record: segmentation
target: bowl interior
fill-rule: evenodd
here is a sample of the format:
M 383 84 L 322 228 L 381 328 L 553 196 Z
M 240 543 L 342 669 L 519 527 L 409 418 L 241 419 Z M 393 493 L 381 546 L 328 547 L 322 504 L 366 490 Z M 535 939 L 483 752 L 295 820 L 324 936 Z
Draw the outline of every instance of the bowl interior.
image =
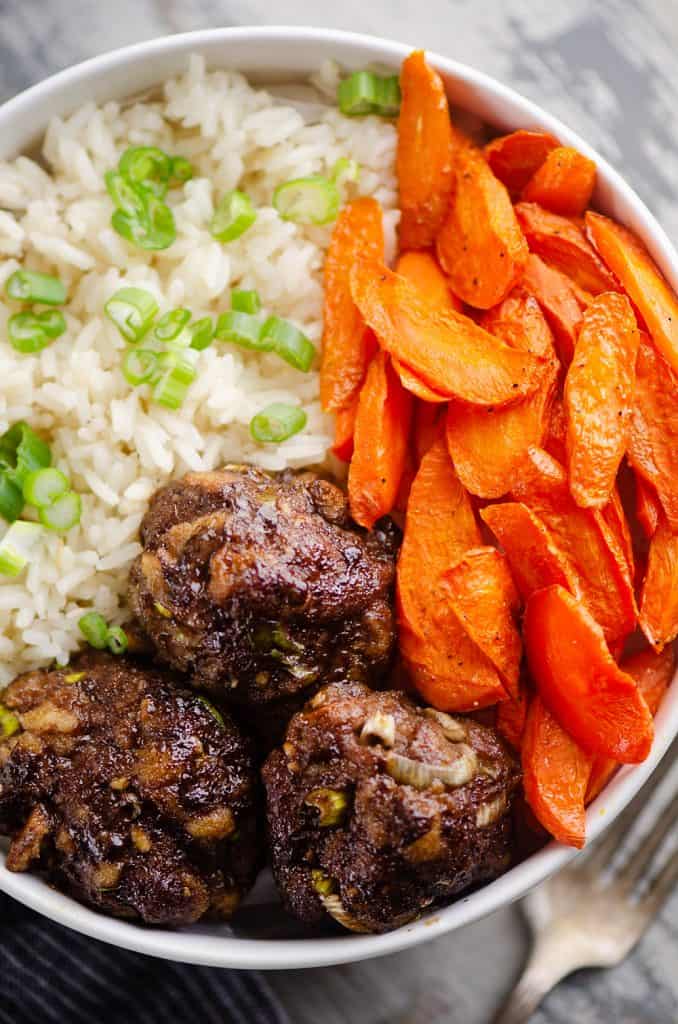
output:
M 516 899 L 573 857 L 575 852 L 553 842 L 495 882 L 399 930 L 382 936 L 320 935 L 313 937 L 286 924 L 285 939 L 265 938 L 281 921 L 269 873 L 261 878 L 236 926 L 199 925 L 185 930 L 152 929 L 104 917 L 55 892 L 37 878 L 8 872 L 0 849 L 0 888 L 21 902 L 59 922 L 101 940 L 168 959 L 225 967 L 270 969 L 321 966 L 359 960 L 400 950 L 462 926 Z M 153 88 L 184 69 L 189 53 L 203 54 L 209 66 L 240 69 L 257 82 L 285 82 L 307 77 L 329 58 L 351 70 L 373 65 L 396 70 L 412 47 L 370 37 L 314 29 L 266 28 L 216 30 L 169 37 L 130 47 L 76 66 L 25 92 L 0 108 L 0 160 L 30 150 L 39 140 L 52 116 L 68 114 L 84 103 L 126 98 Z M 451 102 L 499 129 L 543 128 L 591 156 L 598 165 L 598 182 L 594 202 L 598 208 L 625 223 L 642 237 L 672 285 L 678 290 L 678 257 L 660 227 L 633 191 L 595 151 L 559 121 L 483 73 L 430 53 L 429 58 L 443 75 Z M 678 685 L 675 679 L 656 720 L 656 738 L 651 757 L 641 766 L 622 769 L 588 811 L 588 836 L 593 839 L 604 829 L 644 783 L 678 731 Z

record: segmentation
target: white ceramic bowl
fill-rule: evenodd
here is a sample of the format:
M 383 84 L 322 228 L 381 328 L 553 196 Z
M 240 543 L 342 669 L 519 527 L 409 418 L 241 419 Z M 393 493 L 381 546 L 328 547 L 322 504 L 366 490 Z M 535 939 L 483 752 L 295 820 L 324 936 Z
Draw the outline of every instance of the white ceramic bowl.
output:
M 0 107 L 0 159 L 10 158 L 31 147 L 40 138 L 52 116 L 69 113 L 85 102 L 124 98 L 157 85 L 184 69 L 189 53 L 203 54 L 210 66 L 236 68 L 263 82 L 306 77 L 329 57 L 351 71 L 375 63 L 396 69 L 412 47 L 371 37 L 328 30 L 289 28 L 241 28 L 212 30 L 168 37 L 109 53 L 55 75 Z M 224 967 L 271 969 L 312 967 L 355 961 L 399 951 L 456 929 L 515 900 L 571 859 L 575 851 L 554 842 L 490 885 L 395 932 L 380 936 L 345 936 L 272 940 L 243 937 L 224 925 L 200 925 L 177 931 L 148 928 L 102 916 L 57 893 L 33 876 L 7 872 L 0 853 L 0 887 L 12 897 L 61 924 L 114 945 L 173 960 Z M 450 99 L 499 129 L 542 128 L 589 155 L 598 164 L 598 181 L 594 202 L 599 209 L 620 220 L 641 236 L 674 288 L 678 290 L 678 255 L 649 211 L 622 178 L 575 133 L 517 93 L 479 71 L 431 53 L 428 57 L 444 77 Z M 655 744 L 650 758 L 642 765 L 622 770 L 588 811 L 588 838 L 593 839 L 607 826 L 644 783 L 678 731 L 678 676 L 657 715 Z

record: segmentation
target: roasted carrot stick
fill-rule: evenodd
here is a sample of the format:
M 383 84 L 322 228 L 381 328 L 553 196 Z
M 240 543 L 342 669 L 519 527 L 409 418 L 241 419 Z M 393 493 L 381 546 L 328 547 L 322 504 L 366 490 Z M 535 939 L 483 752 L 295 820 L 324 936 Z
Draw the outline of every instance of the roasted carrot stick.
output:
M 661 513 L 661 506 L 655 489 L 641 476 L 636 473 L 635 480 L 636 487 L 635 504 L 636 517 L 646 538 L 650 540 L 656 531 Z
M 581 222 L 548 211 L 536 203 L 519 202 L 514 209 L 531 251 L 535 253 L 550 265 L 565 273 L 579 287 L 594 295 L 604 291 L 620 290 L 618 283 L 585 235 Z
M 463 303 L 452 293 L 448 281 L 435 259 L 430 252 L 409 251 L 402 254 L 397 261 L 396 272 L 411 282 L 425 301 L 435 310 L 441 311 L 463 312 Z
M 455 161 L 456 183 L 448 214 L 437 238 L 436 246 L 439 260 L 449 277 L 453 293 L 475 308 L 488 309 L 502 301 L 521 276 L 528 254 L 527 244 L 517 220 L 506 188 L 494 175 L 481 151 L 466 145 L 458 150 Z
M 415 404 L 412 430 L 414 452 L 418 465 L 433 443 L 441 436 L 444 423 L 444 410 L 440 406 L 417 400 Z
M 351 513 L 356 522 L 370 530 L 376 521 L 391 511 L 395 502 L 405 464 L 409 443 L 412 408 L 412 399 L 402 387 L 397 376 L 390 365 L 389 357 L 380 350 L 371 363 L 360 395 L 354 431 L 354 451 L 349 470 L 348 490 Z
M 523 630 L 529 667 L 541 698 L 559 723 L 588 754 L 613 758 L 623 763 L 639 763 L 647 757 L 653 741 L 652 716 L 633 679 L 620 670 L 611 656 L 600 627 L 578 601 L 561 586 L 552 586 L 534 593 L 527 602 Z
M 659 654 L 651 648 L 642 650 L 628 657 L 622 662 L 620 668 L 634 680 L 652 715 L 656 715 L 664 695 L 675 674 L 675 654 L 672 647 L 667 647 Z M 586 796 L 587 805 L 598 796 L 619 767 L 618 762 L 605 758 L 594 758 Z
M 536 300 L 518 286 L 499 306 L 487 313 L 481 322 L 483 327 L 511 347 L 536 354 L 545 359 L 541 381 L 535 392 L 513 407 L 496 409 L 478 409 L 453 400 L 449 402 L 446 428 L 448 445 L 455 468 L 462 482 L 470 493 L 485 498 L 500 497 L 512 488 L 529 446 L 543 444 L 549 426 L 550 408 L 555 393 L 558 371 L 552 335 Z
M 559 357 L 563 365 L 566 369 L 572 360 L 579 326 L 582 315 L 582 308 L 578 300 L 577 293 L 569 277 L 554 267 L 550 266 L 532 252 L 526 264 L 522 282 L 525 288 L 537 299 L 549 325 L 553 332 Z
M 551 151 L 557 148 L 559 144 L 555 137 L 545 132 L 525 130 L 518 130 L 514 132 L 494 139 L 484 147 L 484 154 L 494 174 L 506 187 L 513 198 L 517 198 Z
M 432 245 L 445 217 L 453 185 L 453 132 L 444 85 L 438 73 L 428 65 L 423 51 L 414 51 L 402 64 L 400 80 L 402 98 L 398 123 L 397 170 L 400 194 L 401 220 L 399 232 L 401 247 L 405 249 L 425 249 Z
M 324 326 L 320 378 L 321 400 L 324 409 L 330 411 L 345 409 L 356 399 L 363 382 L 375 346 L 372 334 L 366 327 L 351 296 L 349 278 L 350 267 L 360 254 L 368 254 L 377 259 L 383 259 L 384 249 L 382 214 L 379 204 L 373 198 L 361 197 L 345 205 L 337 218 L 326 257 L 324 273 Z
M 528 708 L 529 694 L 524 680 L 520 680 L 517 693 L 512 699 L 501 702 L 497 705 L 496 722 L 496 729 L 509 744 L 517 751 L 521 749 Z
M 581 216 L 588 207 L 595 184 L 596 174 L 596 164 L 572 147 L 559 147 L 550 151 L 544 161 L 527 184 L 521 197 L 525 201 L 539 203 L 545 208 L 555 213 L 567 216 Z
M 678 299 L 667 283 L 645 247 L 632 232 L 600 214 L 589 212 L 586 216 L 586 230 L 598 253 L 619 281 L 642 316 L 655 345 L 676 373 L 678 373 Z
M 525 793 L 528 804 L 541 824 L 560 842 L 580 848 L 585 844 L 585 798 L 592 760 L 562 728 L 548 710 L 538 695 L 530 703 L 522 744 L 522 762 Z
M 507 691 L 513 698 L 517 698 L 522 650 L 521 638 L 516 623 L 520 600 L 504 555 L 492 547 L 479 547 L 468 550 L 460 560 L 444 574 L 446 593 L 455 614 L 469 636 L 495 667 Z
M 612 292 L 600 294 L 584 312 L 574 356 L 566 378 L 564 393 L 567 422 L 567 438 L 568 468 L 571 493 L 580 506 L 602 508 L 610 499 L 619 466 L 626 450 L 632 412 L 635 386 L 635 368 L 640 336 L 633 310 L 626 296 Z
M 503 344 L 464 315 L 456 312 L 434 313 L 419 292 L 409 281 L 374 260 L 360 259 L 354 265 L 351 272 L 351 286 L 354 299 L 365 320 L 375 332 L 381 346 L 432 390 L 447 397 L 455 397 L 472 404 L 500 406 L 514 403 L 537 388 L 544 363 L 544 358 Z
M 469 499 L 454 472 L 444 441 L 441 437 L 435 441 L 423 458 L 411 489 L 397 575 L 397 598 L 400 650 L 415 686 L 428 702 L 443 710 L 468 710 L 492 704 L 508 697 L 496 669 L 463 628 L 448 599 L 444 573 L 461 559 L 468 550 L 482 545 L 481 535 Z
M 644 634 L 656 650 L 660 651 L 678 636 L 678 536 L 667 523 L 666 518 L 662 515 L 650 543 L 647 567 L 641 591 L 639 622 Z
M 654 487 L 673 531 L 678 531 L 678 376 L 647 337 L 642 332 L 636 367 L 635 399 L 628 444 L 628 459 L 635 471 Z
M 579 508 L 570 494 L 566 471 L 555 459 L 539 449 L 530 449 L 512 493 L 515 500 L 525 503 L 546 527 L 554 546 L 564 558 L 576 582 L 573 592 L 603 629 L 609 642 L 614 643 L 623 639 L 635 629 L 636 611 L 633 584 L 625 554 L 599 510 Z
M 332 451 L 339 459 L 345 462 L 350 462 L 354 447 L 354 434 L 359 398 L 352 400 L 350 405 L 336 413 L 335 436 Z

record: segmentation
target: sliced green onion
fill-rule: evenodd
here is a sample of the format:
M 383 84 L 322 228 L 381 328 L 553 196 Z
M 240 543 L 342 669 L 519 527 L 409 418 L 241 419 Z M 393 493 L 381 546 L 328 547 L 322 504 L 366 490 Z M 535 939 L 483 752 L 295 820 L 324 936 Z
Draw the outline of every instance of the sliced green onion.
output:
M 138 186 L 132 186 L 139 194 L 143 205 L 143 209 L 129 212 L 121 208 L 116 209 L 111 218 L 111 224 L 117 233 L 140 248 L 147 250 L 162 250 L 169 247 L 176 238 L 176 227 L 173 213 L 169 206 L 151 192 Z
M 256 290 L 247 290 L 237 289 L 232 291 L 231 296 L 231 307 L 233 311 L 251 314 L 257 314 L 261 308 L 261 303 L 259 295 Z
M 154 351 L 145 349 L 131 348 L 124 355 L 121 368 L 125 379 L 134 387 L 138 386 L 151 380 L 156 374 L 158 359 L 158 354 Z
M 188 333 L 190 337 L 190 347 L 197 351 L 201 351 L 209 347 L 212 343 L 215 333 L 215 327 L 211 317 L 206 317 L 194 322 L 188 329 Z
M 68 530 L 79 523 L 81 516 L 81 500 L 80 495 L 72 491 L 67 491 L 47 507 L 40 508 L 38 514 L 41 523 L 50 530 L 57 532 L 63 532 Z
M 154 329 L 154 334 L 157 339 L 162 342 L 169 342 L 173 341 L 180 335 L 184 328 L 189 322 L 191 318 L 191 314 L 190 310 L 183 308 L 179 308 L 170 311 L 163 315 L 156 323 Z
M 316 348 L 306 336 L 295 325 L 283 319 L 273 316 L 267 319 L 263 326 L 262 333 L 262 340 L 270 343 L 270 347 L 282 358 L 296 369 L 306 372 L 310 369 L 316 353 Z
M 107 647 L 112 654 L 117 656 L 122 654 L 127 650 L 129 643 L 127 635 L 123 629 L 117 625 L 108 629 L 107 636 Z
M 132 343 L 140 341 L 150 328 L 158 311 L 158 305 L 153 295 L 147 290 L 134 287 L 125 287 L 115 292 L 105 305 L 105 311 L 109 318 L 116 326 L 125 340 Z
M 69 489 L 69 482 L 66 476 L 55 468 L 42 468 L 29 474 L 23 484 L 23 496 L 26 502 L 39 509 L 48 507 Z
M 0 516 L 10 523 L 15 521 L 20 516 L 24 506 L 24 500 L 21 488 L 18 487 L 12 482 L 4 471 L 0 471 Z
M 273 205 L 282 219 L 300 224 L 324 224 L 334 220 L 338 213 L 340 202 L 339 192 L 335 183 L 319 175 L 290 180 L 280 185 L 275 190 L 273 196 Z
M 231 190 L 223 196 L 213 216 L 210 226 L 211 235 L 221 242 L 230 242 L 240 237 L 256 221 L 256 212 L 249 196 L 240 190 Z
M 181 156 L 174 156 L 171 161 L 171 170 L 170 177 L 180 183 L 184 183 L 193 177 L 193 168 L 190 162 L 185 158 Z
M 15 577 L 21 573 L 28 563 L 31 551 L 43 535 L 43 528 L 39 524 L 23 521 L 16 521 L 8 529 L 0 542 L 0 575 Z
M 106 187 L 111 198 L 117 209 L 131 216 L 143 216 L 146 210 L 145 193 L 141 187 L 117 171 L 107 171 L 104 176 Z
M 396 116 L 400 108 L 400 88 L 397 76 L 381 77 L 369 71 L 358 71 L 341 82 L 338 87 L 337 98 L 340 111 L 345 115 L 354 116 L 373 113 L 388 117 Z
M 0 739 L 8 739 L 20 729 L 20 722 L 17 716 L 4 705 L 0 703 Z
M 193 357 L 197 357 L 195 350 L 188 349 L 180 352 L 166 352 L 159 355 L 158 363 L 161 373 L 157 379 L 152 392 L 152 397 L 155 402 L 167 408 L 175 410 L 181 407 L 191 384 L 195 379 L 197 372 L 195 368 Z
M 89 644 L 95 649 L 102 650 L 107 647 L 108 636 L 109 630 L 106 622 L 102 615 L 97 612 L 92 611 L 85 614 L 78 621 L 78 625 L 81 632 Z
M 220 711 L 216 708 L 214 704 L 202 695 L 196 695 L 196 700 L 204 706 L 209 713 L 217 722 L 223 729 L 225 725 L 223 716 Z
M 6 295 L 11 299 L 19 301 L 32 302 L 53 305 L 60 305 L 66 302 L 67 296 L 66 288 L 58 278 L 44 273 L 26 270 L 17 270 L 7 280 L 5 286 Z
M 0 470 L 15 486 L 21 490 L 25 481 L 29 474 L 36 470 L 48 467 L 51 463 L 51 454 L 49 446 L 39 437 L 30 428 L 25 422 L 19 421 L 10 428 L 4 435 L 0 436 Z
M 303 409 L 282 403 L 272 403 L 254 416 L 250 423 L 250 433 L 253 439 L 261 443 L 278 443 L 286 440 L 300 431 L 307 425 L 307 415 Z
M 247 349 L 258 351 L 271 351 L 273 347 L 273 341 L 264 339 L 262 335 L 262 325 L 260 320 L 253 316 L 244 312 L 231 311 L 221 314 L 218 318 L 216 328 L 216 340 L 230 342 Z
M 52 341 L 64 333 L 66 329 L 66 321 L 60 310 L 48 310 L 41 313 L 36 313 L 27 311 L 15 314 L 9 318 L 7 326 L 10 343 L 15 350 L 25 354 L 34 354 L 44 349 Z
M 358 182 L 360 174 L 360 166 L 358 162 L 352 159 L 345 157 L 341 157 L 336 162 L 333 168 L 329 179 L 339 187 L 346 182 Z
M 143 186 L 152 190 L 157 197 L 161 198 L 165 195 L 172 170 L 172 158 L 157 147 L 147 146 L 129 147 L 121 156 L 118 167 L 120 174 L 134 184 Z

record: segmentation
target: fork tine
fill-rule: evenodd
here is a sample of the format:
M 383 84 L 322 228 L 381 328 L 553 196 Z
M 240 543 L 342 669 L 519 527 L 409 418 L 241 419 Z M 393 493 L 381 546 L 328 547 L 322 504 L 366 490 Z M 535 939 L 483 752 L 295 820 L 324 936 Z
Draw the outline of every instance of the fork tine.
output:
M 674 799 L 666 807 L 649 834 L 642 839 L 639 846 L 617 873 L 616 879 L 627 893 L 631 891 L 641 879 L 645 871 L 651 863 L 656 853 L 678 820 L 678 802 Z
M 648 793 L 655 790 L 669 771 L 673 763 L 673 757 L 665 754 L 653 772 L 649 780 L 627 807 L 598 841 L 591 847 L 591 852 L 585 853 L 581 864 L 582 868 L 592 875 L 597 875 L 610 861 L 620 844 L 620 838 L 629 831 L 647 802 Z
M 647 893 L 641 901 L 640 906 L 649 910 L 651 914 L 657 913 L 667 899 L 672 893 L 678 881 L 678 850 L 676 850 L 654 880 Z

